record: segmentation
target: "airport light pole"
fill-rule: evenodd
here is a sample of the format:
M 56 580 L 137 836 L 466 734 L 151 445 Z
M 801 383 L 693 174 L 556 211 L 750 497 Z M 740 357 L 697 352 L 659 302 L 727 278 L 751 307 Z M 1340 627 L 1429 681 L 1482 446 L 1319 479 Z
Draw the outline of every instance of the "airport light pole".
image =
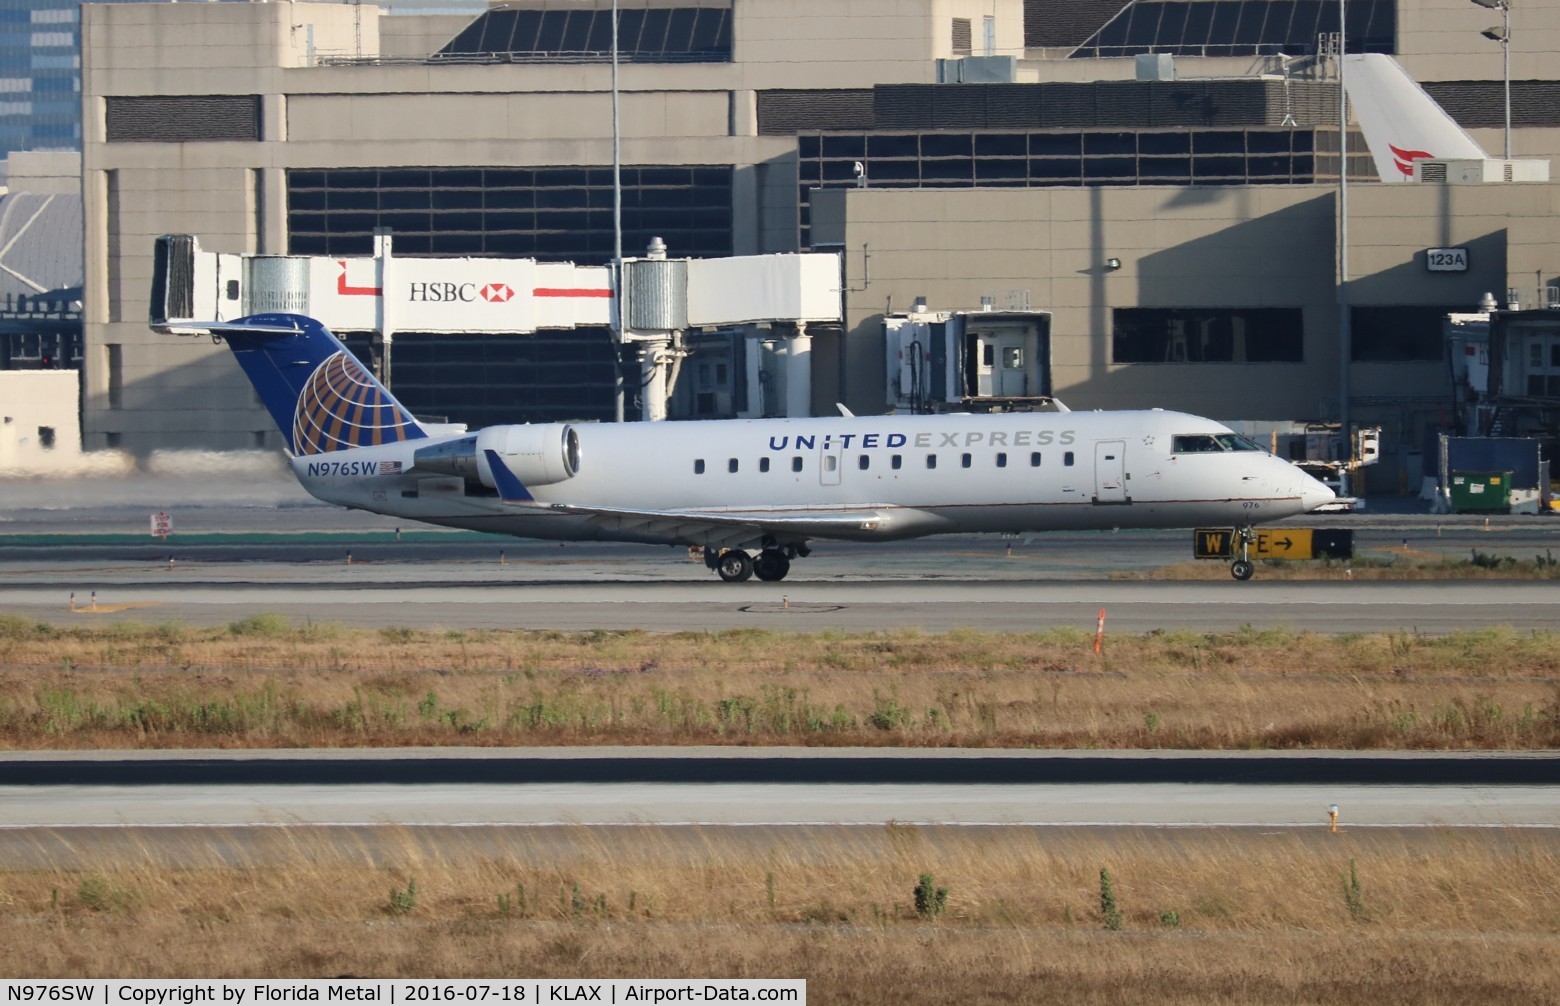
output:
M 614 409 L 615 421 L 620 423 L 625 420 L 625 387 L 622 372 L 622 357 L 624 321 L 623 309 L 624 287 L 622 216 L 620 97 L 619 90 L 619 21 L 618 0 L 613 0 L 611 8 L 611 81 L 614 249 L 611 272 L 614 290 L 611 325 L 614 343 Z
M 1504 158 L 1509 161 L 1512 157 L 1511 134 L 1511 107 L 1509 47 L 1510 39 L 1510 0 L 1470 0 L 1475 4 L 1488 9 L 1499 10 L 1502 15 L 1502 25 L 1484 30 L 1481 34 L 1486 38 L 1501 43 L 1503 59 L 1504 112 Z
M 1336 53 L 1339 85 L 1339 126 L 1338 283 L 1337 295 L 1339 314 L 1339 421 L 1345 465 L 1340 474 L 1339 496 L 1348 496 L 1350 491 L 1348 462 L 1353 460 L 1350 407 L 1352 348 L 1351 310 L 1349 302 L 1348 217 L 1348 115 L 1345 67 L 1346 59 L 1346 0 L 1339 0 L 1338 8 L 1339 24 Z

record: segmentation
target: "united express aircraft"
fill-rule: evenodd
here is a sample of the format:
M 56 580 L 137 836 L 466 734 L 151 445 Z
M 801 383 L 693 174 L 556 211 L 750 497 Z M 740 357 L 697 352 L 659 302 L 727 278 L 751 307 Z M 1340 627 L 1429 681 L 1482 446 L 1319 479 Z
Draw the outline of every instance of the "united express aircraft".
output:
M 1218 423 L 1178 412 L 1150 411 L 971 414 L 608 424 L 556 423 L 489 427 L 478 431 L 419 422 L 315 319 L 293 314 L 262 314 L 231 322 L 169 327 L 225 340 L 288 441 L 292 469 L 306 490 L 323 501 L 428 523 L 529 538 L 703 546 L 706 564 L 725 581 L 781 580 L 814 539 L 889 542 L 942 533 L 1221 526 L 1248 532 L 1252 525 L 1304 513 L 1335 499 L 1332 490 Z M 1231 567 L 1238 580 L 1251 576 L 1252 564 L 1241 557 Z

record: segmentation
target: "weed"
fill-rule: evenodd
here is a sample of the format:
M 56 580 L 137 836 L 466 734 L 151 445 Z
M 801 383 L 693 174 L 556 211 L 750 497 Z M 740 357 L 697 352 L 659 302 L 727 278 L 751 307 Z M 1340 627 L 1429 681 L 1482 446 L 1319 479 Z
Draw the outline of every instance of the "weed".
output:
M 417 900 L 417 890 L 415 878 L 409 878 L 406 888 L 400 889 L 392 887 L 389 892 L 389 910 L 392 915 L 403 916 L 410 914 L 415 908 Z
M 231 635 L 245 637 L 278 638 L 291 635 L 293 630 L 291 620 L 284 615 L 277 613 L 258 613 L 230 623 L 227 628 Z
M 1107 868 L 1101 867 L 1099 877 L 1101 914 L 1104 926 L 1108 930 L 1118 930 L 1122 928 L 1123 920 L 1123 913 L 1119 910 L 1110 874 Z
M 1344 887 L 1344 893 L 1346 905 L 1351 920 L 1358 924 L 1368 921 L 1368 914 L 1363 901 L 1362 890 L 1357 873 L 1356 859 L 1351 858 L 1349 862 L 1349 875 Z
M 913 893 L 916 914 L 924 919 L 935 919 L 944 911 L 949 890 L 945 887 L 936 887 L 933 875 L 929 873 L 922 873 Z

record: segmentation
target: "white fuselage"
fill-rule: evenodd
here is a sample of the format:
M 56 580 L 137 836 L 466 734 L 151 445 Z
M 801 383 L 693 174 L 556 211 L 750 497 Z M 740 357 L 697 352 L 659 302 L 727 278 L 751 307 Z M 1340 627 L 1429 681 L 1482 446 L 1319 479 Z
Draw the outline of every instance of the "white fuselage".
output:
M 292 466 L 306 489 L 321 500 L 441 525 L 534 538 L 706 544 L 707 535 L 562 510 L 556 505 L 699 514 L 860 510 L 861 523 L 804 537 L 887 540 L 950 532 L 1008 532 L 1129 527 L 1235 526 L 1273 521 L 1305 512 L 1332 498 L 1332 492 L 1293 466 L 1260 450 L 1178 454 L 1171 448 L 1177 435 L 1229 432 L 1225 426 L 1195 416 L 1156 410 L 1123 412 L 1012 413 L 578 425 L 578 473 L 549 485 L 526 485 L 535 502 L 503 502 L 495 492 L 456 478 L 421 475 L 413 469 L 413 452 L 450 436 L 294 458 Z

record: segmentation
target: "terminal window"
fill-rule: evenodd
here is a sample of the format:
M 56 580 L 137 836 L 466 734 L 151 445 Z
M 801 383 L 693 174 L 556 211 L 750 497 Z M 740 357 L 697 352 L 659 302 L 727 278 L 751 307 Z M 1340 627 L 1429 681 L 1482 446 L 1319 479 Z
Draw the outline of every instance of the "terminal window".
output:
M 1444 349 L 1443 324 L 1447 314 L 1466 310 L 1465 306 L 1399 306 L 1351 306 L 1351 358 L 1358 362 L 1437 362 L 1443 359 Z
M 601 265 L 613 258 L 613 181 L 610 167 L 541 167 L 293 169 L 287 173 L 290 255 L 369 255 L 375 228 L 389 228 L 398 254 L 535 258 Z M 632 166 L 623 169 L 623 220 L 625 249 L 643 248 L 658 235 L 678 257 L 720 257 L 732 255 L 732 168 L 728 165 Z
M 1319 36 L 1338 32 L 1338 4 L 1309 0 L 1134 0 L 1072 53 L 1073 58 L 1125 57 L 1159 52 L 1190 57 L 1225 57 L 1315 54 Z M 1347 5 L 1346 42 L 1349 52 L 1395 53 L 1396 0 L 1355 0 Z
M 1288 308 L 1147 308 L 1115 309 L 1112 313 L 1112 358 L 1114 363 L 1244 363 L 1303 362 L 1303 317 L 1300 307 Z

